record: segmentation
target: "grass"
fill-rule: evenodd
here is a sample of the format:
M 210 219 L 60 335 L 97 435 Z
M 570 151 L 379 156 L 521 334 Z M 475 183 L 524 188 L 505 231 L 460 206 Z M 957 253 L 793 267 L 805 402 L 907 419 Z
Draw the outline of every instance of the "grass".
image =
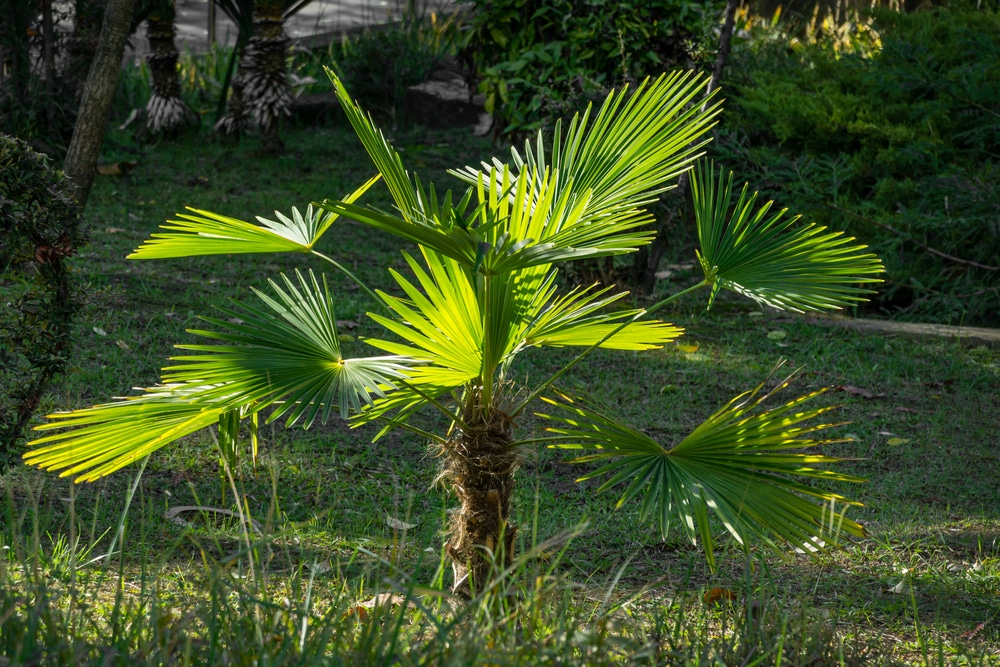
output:
M 907 340 L 821 327 L 783 314 L 758 312 L 751 302 L 727 299 L 706 313 L 703 300 L 684 301 L 666 317 L 688 329 L 680 345 L 649 353 L 598 353 L 571 374 L 570 388 L 586 391 L 664 441 L 676 441 L 733 395 L 757 385 L 781 357 L 804 372 L 791 391 L 839 386 L 819 400 L 840 405 L 841 433 L 856 438 L 826 451 L 851 458 L 842 468 L 870 480 L 843 491 L 866 504 L 850 515 L 864 522 L 872 537 L 815 559 L 789 553 L 723 548 L 718 573 L 709 572 L 699 551 L 674 534 L 665 543 L 638 521 L 638 506 L 614 510 L 615 494 L 595 494 L 597 483 L 575 483 L 583 470 L 558 452 L 535 450 L 524 460 L 516 502 L 521 554 L 516 573 L 465 606 L 432 592 L 447 587 L 450 575 L 441 556 L 442 531 L 452 499 L 433 485 L 438 463 L 417 437 L 397 432 L 372 445 L 369 429 L 350 430 L 336 420 L 308 431 L 266 427 L 259 463 L 241 462 L 230 484 L 222 474 L 211 434 L 203 434 L 154 454 L 140 480 L 113 557 L 102 560 L 118 527 L 135 468 L 83 487 L 22 466 L 1 477 L 6 499 L 0 518 L 0 664 L 716 664 L 1000 664 L 1000 353 L 937 339 Z M 345 126 L 285 130 L 286 154 L 260 155 L 253 140 L 231 145 L 200 134 L 141 148 L 118 132 L 106 160 L 137 159 L 140 166 L 123 178 L 99 177 L 88 210 L 92 243 L 73 264 L 88 287 L 89 304 L 79 318 L 71 372 L 44 408 L 82 407 L 151 383 L 185 329 L 230 297 L 252 298 L 248 288 L 304 264 L 298 256 L 251 256 L 144 262 L 123 259 L 165 219 L 188 204 L 245 219 L 347 193 L 373 172 L 360 146 Z M 323 249 L 372 285 L 392 290 L 385 267 L 404 268 L 398 242 L 359 225 L 338 221 Z M 476 163 L 495 149 L 463 135 L 412 130 L 397 134 L 406 165 L 441 183 L 444 168 Z M 364 315 L 372 304 L 341 275 L 328 274 L 346 332 L 355 338 L 379 332 Z M 205 506 L 235 510 L 232 486 L 262 531 L 245 535 L 232 516 L 187 511 L 184 526 L 163 517 L 170 507 Z M 569 355 L 531 356 L 518 370 L 519 377 L 550 373 Z M 359 607 L 378 593 L 410 594 L 418 606 Z M 696 281 L 694 272 L 678 268 L 662 288 L 672 292 Z M 426 414 L 422 428 L 441 428 L 434 414 Z M 714 588 L 728 591 L 715 603 L 704 601 Z M 677 262 L 694 258 L 689 249 L 676 248 Z M 368 195 L 388 206 L 386 193 Z M 367 347 L 355 339 L 345 352 Z

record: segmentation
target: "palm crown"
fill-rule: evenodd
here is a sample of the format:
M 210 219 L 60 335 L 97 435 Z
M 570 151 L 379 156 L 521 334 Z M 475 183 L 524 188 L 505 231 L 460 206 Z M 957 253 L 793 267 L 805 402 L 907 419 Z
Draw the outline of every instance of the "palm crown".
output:
M 681 328 L 642 317 L 660 307 L 613 309 L 627 293 L 596 286 L 560 291 L 557 266 L 570 260 L 630 253 L 652 239 L 646 207 L 694 162 L 720 105 L 700 102 L 706 80 L 694 74 L 668 74 L 628 92 L 612 93 L 594 117 L 588 112 L 555 129 L 549 151 L 540 137 L 510 158 L 452 172 L 470 186 L 461 196 L 442 195 L 407 172 L 394 149 L 331 73 L 341 104 L 392 196 L 396 211 L 387 212 L 357 203 L 374 178 L 347 197 L 256 224 L 194 209 L 170 222 L 129 257 L 147 259 L 225 253 L 306 252 L 355 277 L 314 246 L 340 215 L 415 242 L 418 253 L 403 253 L 413 277 L 389 270 L 404 296 L 368 291 L 386 312 L 368 314 L 391 335 L 365 341 L 386 354 L 346 359 L 339 348 L 332 297 L 325 282 L 309 272 L 271 282 L 271 293 L 254 290 L 262 303 L 223 311 L 229 319 L 204 319 L 212 328 L 190 332 L 215 342 L 177 346 L 193 353 L 173 357 L 160 382 L 138 396 L 51 416 L 39 430 L 59 430 L 32 442 L 26 461 L 88 482 L 108 474 L 194 431 L 218 423 L 224 452 L 234 454 L 239 423 L 269 409 L 268 420 L 310 423 L 336 409 L 357 424 L 373 422 L 410 429 L 438 443 L 445 452 L 446 472 L 461 502 L 447 545 L 455 564 L 456 588 L 482 583 L 496 563 L 510 560 L 515 529 L 508 520 L 518 448 L 534 442 L 593 451 L 609 487 L 629 480 L 623 500 L 643 493 L 642 514 L 656 519 L 665 535 L 672 512 L 692 539 L 701 537 L 712 561 L 709 506 L 739 541 L 753 537 L 814 544 L 830 515 L 810 498 L 846 502 L 839 495 L 815 489 L 789 475 L 835 480 L 854 479 L 811 466 L 834 461 L 821 455 L 786 452 L 824 442 L 803 437 L 828 425 L 801 425 L 824 410 L 794 410 L 807 396 L 779 408 L 755 413 L 754 391 L 733 401 L 682 442 L 670 448 L 617 421 L 583 399 L 549 389 L 561 374 L 596 348 L 646 351 L 680 337 Z M 732 182 L 706 166 L 695 172 L 693 190 L 705 279 L 692 288 L 731 289 L 778 308 L 811 311 L 859 302 L 882 269 L 879 260 L 849 239 L 758 208 L 744 190 L 732 212 Z M 515 356 L 531 347 L 582 347 L 575 361 L 515 402 L 506 375 Z M 551 436 L 515 441 L 511 420 L 547 390 Z M 428 405 L 446 414 L 452 425 L 445 436 L 426 432 L 407 421 L 413 412 Z M 840 528 L 862 534 L 858 524 L 842 518 Z

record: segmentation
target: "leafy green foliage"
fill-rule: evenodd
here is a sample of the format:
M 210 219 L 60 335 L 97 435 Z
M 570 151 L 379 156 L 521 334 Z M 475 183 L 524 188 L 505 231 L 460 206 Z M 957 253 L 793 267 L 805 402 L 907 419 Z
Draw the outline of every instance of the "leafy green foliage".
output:
M 63 371 L 70 351 L 71 320 L 79 305 L 79 297 L 65 260 L 86 242 L 80 210 L 66 186 L 63 174 L 53 169 L 47 159 L 34 151 L 23 141 L 0 134 L 0 301 L 4 305 L 0 311 L 0 465 L 5 465 L 16 446 L 22 444 L 22 434 L 49 382 Z
M 408 12 L 402 19 L 382 26 L 370 27 L 354 34 L 346 34 L 338 45 L 332 66 L 344 83 L 367 108 L 380 115 L 395 118 L 404 107 L 407 88 L 425 81 L 444 57 L 453 53 L 457 26 L 456 14 L 441 18 L 438 14 L 416 15 Z
M 997 147 L 1000 140 L 1000 12 L 956 3 L 931 11 L 906 14 L 879 10 L 870 23 L 879 39 L 845 52 L 832 49 L 831 41 L 801 42 L 788 49 L 782 24 L 755 32 L 734 50 L 727 97 L 733 102 L 716 156 L 746 176 L 753 187 L 792 206 L 812 221 L 864 235 L 887 262 L 887 286 L 876 303 L 885 311 L 905 318 L 997 326 L 1000 296 L 996 286 L 1000 239 Z
M 485 2 L 469 0 L 473 7 L 464 46 L 476 68 L 486 100 L 487 109 L 499 116 L 504 133 L 524 134 L 546 126 L 581 109 L 588 101 L 602 99 L 608 89 L 671 69 L 685 68 L 700 60 L 719 7 L 718 3 L 697 3 L 686 0 L 611 2 L 604 0 L 505 0 Z

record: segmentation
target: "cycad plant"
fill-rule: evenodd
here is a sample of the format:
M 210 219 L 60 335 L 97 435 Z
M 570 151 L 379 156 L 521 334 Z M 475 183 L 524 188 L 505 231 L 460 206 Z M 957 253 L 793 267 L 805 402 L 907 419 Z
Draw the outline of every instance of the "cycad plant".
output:
M 640 495 L 643 516 L 656 520 L 665 535 L 672 514 L 692 540 L 700 537 L 713 564 L 709 509 L 742 544 L 751 539 L 823 547 L 837 494 L 810 486 L 810 480 L 849 481 L 854 478 L 815 467 L 836 459 L 800 451 L 821 443 L 809 435 L 828 426 L 807 423 L 825 410 L 800 407 L 811 395 L 770 410 L 757 409 L 756 391 L 736 398 L 678 444 L 659 443 L 582 399 L 554 389 L 557 378 L 598 348 L 646 351 L 674 341 L 683 330 L 647 316 L 677 297 L 697 289 L 731 289 L 772 307 L 800 311 L 842 307 L 861 301 L 882 270 L 880 262 L 852 240 L 759 208 L 744 189 L 733 208 L 732 180 L 703 165 L 693 180 L 704 280 L 647 309 L 618 306 L 627 294 L 606 286 L 559 290 L 559 270 L 570 260 L 630 253 L 651 240 L 645 207 L 693 164 L 721 107 L 700 102 L 706 79 L 677 72 L 610 95 L 595 116 L 589 112 L 555 128 L 548 149 L 541 135 L 510 158 L 452 172 L 470 185 L 461 195 L 441 194 L 406 171 L 398 154 L 331 73 L 340 102 L 379 173 L 349 196 L 254 224 L 191 208 L 142 245 L 131 258 L 148 259 L 236 253 L 305 252 L 353 276 L 315 246 L 341 215 L 416 243 L 417 253 L 403 253 L 412 276 L 389 270 L 403 296 L 365 289 L 381 309 L 368 315 L 387 330 L 387 337 L 365 341 L 385 355 L 345 359 L 339 347 L 333 301 L 325 280 L 309 272 L 271 281 L 271 292 L 254 290 L 260 301 L 228 310 L 191 333 L 213 342 L 182 345 L 158 384 L 135 397 L 51 416 L 25 458 L 29 463 L 92 482 L 192 432 L 217 424 L 224 454 L 233 454 L 240 422 L 248 419 L 254 435 L 259 415 L 307 426 L 336 410 L 354 423 L 407 429 L 433 442 L 444 459 L 443 476 L 462 505 L 452 516 L 447 544 L 458 593 L 481 588 L 513 558 L 516 528 L 511 522 L 511 499 L 521 450 L 536 443 L 587 450 L 604 465 L 591 475 L 609 475 L 605 488 L 628 482 L 622 501 Z M 580 347 L 573 361 L 536 386 L 522 387 L 511 377 L 514 359 L 533 348 Z M 546 406 L 550 435 L 517 440 L 515 421 L 532 405 Z M 356 201 L 379 176 L 389 188 L 396 210 L 383 211 Z M 450 424 L 443 433 L 427 432 L 409 421 L 422 408 L 440 411 Z M 861 536 L 861 526 L 840 516 L 837 529 Z

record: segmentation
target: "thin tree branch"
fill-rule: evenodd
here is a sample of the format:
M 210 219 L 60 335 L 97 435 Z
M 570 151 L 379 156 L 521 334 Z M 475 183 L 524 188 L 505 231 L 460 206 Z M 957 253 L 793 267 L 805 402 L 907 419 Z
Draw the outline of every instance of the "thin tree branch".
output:
M 827 204 L 828 207 L 851 216 L 864 222 L 884 229 L 920 247 L 930 254 L 946 259 L 953 262 L 969 265 L 989 271 L 1000 271 L 1000 267 L 982 264 L 971 260 L 964 259 L 950 255 L 918 241 L 901 231 L 890 225 L 876 221 L 833 204 Z

